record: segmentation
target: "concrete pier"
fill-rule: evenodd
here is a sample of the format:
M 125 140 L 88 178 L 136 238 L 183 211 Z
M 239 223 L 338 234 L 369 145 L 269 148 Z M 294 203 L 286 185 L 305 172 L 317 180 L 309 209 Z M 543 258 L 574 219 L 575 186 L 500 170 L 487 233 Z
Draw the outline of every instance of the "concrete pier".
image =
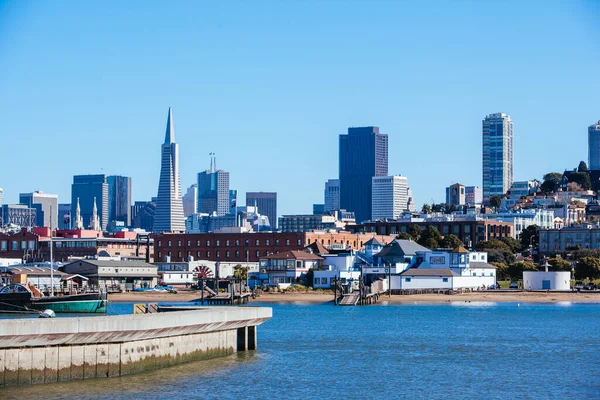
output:
M 0 387 L 125 375 L 142 371 L 155 369 L 190 361 L 213 358 L 228 355 L 238 351 L 252 350 L 257 348 L 257 326 L 272 317 L 272 309 L 263 307 L 207 307 L 196 310 L 161 313 L 95 317 L 40 319 L 18 319 L 0 320 Z

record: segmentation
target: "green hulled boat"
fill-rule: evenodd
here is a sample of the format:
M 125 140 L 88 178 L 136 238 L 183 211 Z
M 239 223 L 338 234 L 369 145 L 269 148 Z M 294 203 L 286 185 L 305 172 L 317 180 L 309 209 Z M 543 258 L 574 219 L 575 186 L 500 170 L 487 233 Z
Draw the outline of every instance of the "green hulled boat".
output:
M 26 285 L 22 284 L 11 284 L 0 289 L 0 312 L 16 312 L 32 310 L 42 311 L 48 309 L 52 310 L 56 313 L 106 313 L 108 303 L 106 293 L 98 293 L 43 297 L 35 296 L 33 291 Z

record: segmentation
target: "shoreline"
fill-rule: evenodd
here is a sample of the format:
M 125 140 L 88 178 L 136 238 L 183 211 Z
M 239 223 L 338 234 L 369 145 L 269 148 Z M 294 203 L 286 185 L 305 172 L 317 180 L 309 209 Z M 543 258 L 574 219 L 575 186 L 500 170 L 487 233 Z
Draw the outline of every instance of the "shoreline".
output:
M 473 292 L 469 293 L 449 295 L 439 294 L 394 295 L 390 297 L 381 294 L 379 301 L 374 304 L 444 304 L 456 302 L 524 303 L 544 303 L 548 304 L 568 302 L 577 303 L 600 303 L 600 292 Z M 109 294 L 108 300 L 115 303 L 130 302 L 150 303 L 155 302 L 168 303 L 200 301 L 200 296 L 197 292 L 183 291 L 175 294 L 169 293 L 153 293 L 143 292 L 139 293 L 133 292 Z M 333 294 L 328 294 L 305 292 L 307 293 L 265 293 L 255 299 L 251 299 L 249 305 L 255 303 L 316 304 L 333 303 Z

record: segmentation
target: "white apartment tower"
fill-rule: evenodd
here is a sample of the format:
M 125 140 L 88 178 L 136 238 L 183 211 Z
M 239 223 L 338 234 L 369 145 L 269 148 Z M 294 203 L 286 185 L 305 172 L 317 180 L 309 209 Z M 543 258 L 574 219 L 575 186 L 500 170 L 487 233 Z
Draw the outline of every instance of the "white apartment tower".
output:
M 407 177 L 401 176 L 379 176 L 372 178 L 372 213 L 371 218 L 373 221 L 381 219 L 397 219 L 401 213 L 408 210 L 409 190 Z

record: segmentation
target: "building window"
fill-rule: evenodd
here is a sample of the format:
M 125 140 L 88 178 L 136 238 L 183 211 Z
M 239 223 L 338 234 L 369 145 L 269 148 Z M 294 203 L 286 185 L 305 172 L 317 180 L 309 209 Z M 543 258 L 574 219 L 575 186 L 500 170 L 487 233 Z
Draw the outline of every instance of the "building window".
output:
M 301 246 L 301 239 L 298 239 L 297 241 L 297 245 L 300 246 Z
M 210 258 L 210 251 L 207 251 L 206 254 L 207 259 Z
M 35 250 L 35 241 L 31 240 L 32 241 L 28 241 L 28 250 Z
M 259 239 L 255 240 L 255 246 L 259 246 L 260 244 L 259 245 L 260 241 L 258 240 Z
M 159 250 L 158 255 L 159 260 L 161 257 L 161 253 Z
M 219 247 L 220 245 L 220 241 L 218 240 L 217 239 L 215 243 L 216 247 Z
M 197 251 L 196 254 L 197 258 L 200 258 L 200 251 Z
M 449 282 L 448 281 L 448 278 L 444 278 L 441 280 L 445 283 Z
M 191 246 L 191 242 L 189 239 L 187 242 L 187 246 L 190 247 Z
M 21 241 L 21 250 L 27 250 L 27 241 Z
M 200 245 L 200 240 L 197 240 L 196 246 L 199 247 Z
M 286 240 L 286 246 L 290 246 L 290 240 L 288 240 L 290 239 Z
M 177 247 L 181 247 L 181 240 L 178 240 L 177 243 Z
M 226 246 L 229 246 L 230 245 L 230 241 L 228 240 L 226 240 Z
M 270 244 L 270 240 L 268 239 L 267 238 L 265 242 L 268 247 Z
M 245 241 L 245 246 L 248 246 L 249 245 L 249 241 L 247 238 Z
M 259 258 L 260 256 L 260 254 L 258 250 L 256 252 L 256 258 Z
M 0 241 L 0 251 L 7 251 L 7 241 Z
M 411 278 L 405 278 L 405 282 L 411 282 Z
M 239 246 L 239 240 L 236 239 L 235 244 L 237 246 Z
M 171 247 L 171 242 L 170 239 L 167 243 L 167 247 Z
M 279 239 L 276 239 L 275 242 L 275 246 L 279 246 Z
M 236 259 L 239 259 L 239 251 L 236 251 L 235 254 Z
M 220 256 L 220 252 L 218 251 L 216 251 L 216 258 L 219 258 Z
M 159 240 L 158 243 L 158 247 L 161 247 L 161 240 Z
M 210 247 L 210 240 L 207 240 L 206 242 L 206 246 L 209 247 Z
M 228 251 L 226 251 L 226 258 L 229 258 L 230 256 L 230 252 Z
M 178 258 L 181 258 L 182 257 L 181 252 L 182 251 L 178 251 L 178 256 L 177 254 Z

